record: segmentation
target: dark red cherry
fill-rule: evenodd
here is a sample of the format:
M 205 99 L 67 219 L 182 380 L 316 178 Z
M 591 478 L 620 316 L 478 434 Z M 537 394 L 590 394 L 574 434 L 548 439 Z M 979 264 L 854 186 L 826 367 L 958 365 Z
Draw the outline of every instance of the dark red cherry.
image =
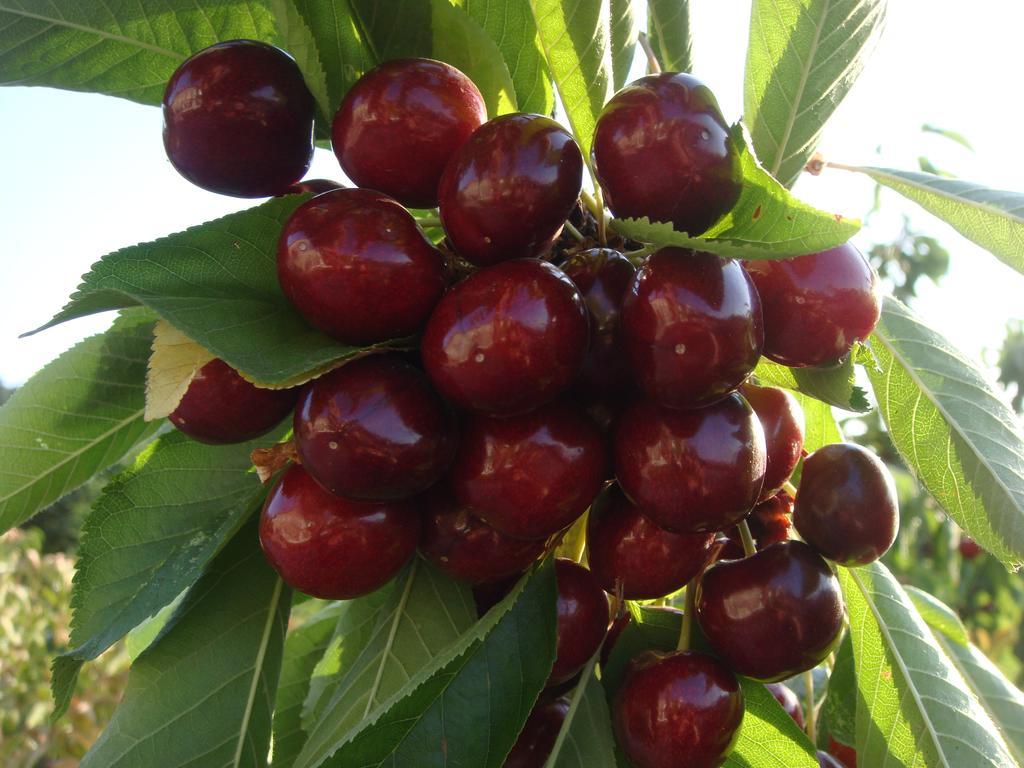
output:
M 975 540 L 967 536 L 962 536 L 958 546 L 958 550 L 962 558 L 966 560 L 973 560 L 982 555 L 984 552 L 983 548 L 978 545 Z
M 305 469 L 325 488 L 337 495 L 364 500 L 403 499 L 425 490 L 439 479 L 453 459 L 457 441 L 457 425 L 448 408 L 433 391 L 425 375 L 396 354 L 371 355 L 346 364 L 303 387 L 295 413 L 294 430 L 298 453 Z
M 646 651 L 630 661 L 625 678 L 613 701 L 613 724 L 618 743 L 635 768 L 716 768 L 723 764 L 736 743 L 744 711 L 744 696 L 735 675 L 718 660 L 705 654 L 691 651 L 662 652 Z
M 458 254 L 478 267 L 510 259 L 540 256 L 550 248 L 577 201 L 581 188 L 583 161 L 579 148 L 569 133 L 555 121 L 543 116 L 517 113 L 499 116 L 479 127 L 452 157 L 441 178 L 438 190 L 440 217 L 449 239 Z
M 723 530 L 743 518 L 754 506 L 759 496 L 765 470 L 765 446 L 763 432 L 751 408 L 741 396 L 733 394 L 719 402 L 698 410 L 677 411 L 646 401 L 633 402 L 619 419 L 614 439 L 615 472 L 622 489 L 644 514 L 660 526 L 681 533 Z
M 593 159 L 600 184 L 605 193 L 605 200 L 618 218 L 648 217 L 652 221 L 671 222 L 676 229 L 694 235 L 700 234 L 731 209 L 738 199 L 741 189 L 738 154 L 714 95 L 700 80 L 686 73 L 662 73 L 641 78 L 618 92 L 605 106 L 597 123 L 593 147 Z
M 781 683 L 767 683 L 766 687 L 790 717 L 794 720 L 801 730 L 805 727 L 803 708 L 799 699 L 795 693 L 787 686 Z
M 715 537 L 714 533 L 680 534 L 664 530 L 642 514 L 614 485 L 599 496 L 591 506 L 587 527 L 588 564 L 597 581 L 607 592 L 615 594 L 620 583 L 623 598 L 634 600 L 659 598 L 678 591 L 700 572 L 706 563 Z
M 816 754 L 820 768 L 845 768 L 844 764 L 834 757 L 826 752 L 818 750 Z
M 506 578 L 494 581 L 477 584 L 472 586 L 472 593 L 478 617 L 482 617 L 495 605 L 508 595 L 524 574 L 517 574 Z
M 802 455 L 804 440 L 804 414 L 799 403 L 793 395 L 781 388 L 756 386 L 748 382 L 740 386 L 740 392 L 752 407 L 760 421 L 765 434 L 767 453 L 766 473 L 761 498 L 766 499 L 776 494 L 790 477 Z
M 567 387 L 579 370 L 588 344 L 588 314 L 578 290 L 562 271 L 547 263 L 530 259 L 508 262 L 475 273 L 447 293 L 431 316 L 420 343 L 423 363 L 434 384 L 443 395 L 467 410 L 507 416 L 528 411 L 549 401 Z
M 875 561 L 889 549 L 895 540 L 899 525 L 898 501 L 893 477 L 883 462 L 867 449 L 852 443 L 825 445 L 804 459 L 801 481 L 794 508 L 794 524 L 803 539 L 824 556 L 846 566 L 862 565 Z
M 259 388 L 245 380 L 240 374 L 219 358 L 204 365 L 193 377 L 184 396 L 169 418 L 175 427 L 193 439 L 210 444 L 223 444 L 244 442 L 265 434 L 282 421 L 294 406 L 298 395 L 298 389 L 273 389 Z
M 623 342 L 637 382 L 647 395 L 664 405 L 677 408 L 701 407 L 721 399 L 744 381 L 756 365 L 760 355 L 763 338 L 760 307 L 757 292 L 739 262 L 722 259 L 712 254 L 675 248 L 663 248 L 651 256 L 640 270 L 623 300 L 621 317 Z
M 844 604 L 838 581 L 825 561 L 808 544 L 794 540 L 774 544 L 745 559 L 715 563 L 704 572 L 697 595 L 697 618 L 704 633 L 719 657 L 736 673 L 766 682 L 779 681 L 817 666 L 839 643 L 843 626 Z
M 828 752 L 841 763 L 841 768 L 857 768 L 857 754 L 855 749 L 836 741 L 830 734 L 829 739 Z
M 571 560 L 560 558 L 555 561 L 556 578 L 558 587 L 557 610 L 557 633 L 556 656 L 548 681 L 548 685 L 556 685 L 573 677 L 597 651 L 606 634 L 609 622 L 609 609 L 607 597 L 589 570 Z
M 596 397 L 610 397 L 627 391 L 632 383 L 632 376 L 619 333 L 619 318 L 622 301 L 636 274 L 636 267 L 618 251 L 605 248 L 595 248 L 575 253 L 560 266 L 580 290 L 590 315 L 590 343 L 588 352 L 575 386 L 583 393 Z
M 293 58 L 285 52 L 266 43 L 250 40 L 231 40 L 206 47 L 183 62 L 170 78 L 163 96 L 164 144 L 169 159 L 177 171 L 191 182 L 209 191 L 240 197 L 264 197 L 280 194 L 304 175 L 313 157 L 312 131 L 315 103 Z
M 411 501 L 363 502 L 344 499 L 328 493 L 298 465 L 289 468 L 269 493 L 261 515 L 259 532 L 261 544 L 268 560 L 285 582 L 297 590 L 322 599 L 351 599 L 372 592 L 390 580 L 414 553 L 421 523 L 415 505 Z
M 474 83 L 459 70 L 445 63 L 429 59 L 399 59 L 386 62 L 363 75 L 346 94 L 334 118 L 332 128 L 332 146 L 342 168 L 357 186 L 378 190 L 411 207 L 432 208 L 438 204 L 438 182 L 451 156 L 487 118 L 484 100 Z
M 316 179 L 307 179 L 291 185 L 285 190 L 285 194 L 294 194 L 311 193 L 315 195 L 341 188 L 343 188 L 342 184 L 331 180 L 315 178 Z
M 299 207 L 287 221 L 279 240 L 277 257 L 278 275 L 284 293 L 309 323 L 346 344 L 366 344 L 410 335 L 420 331 L 444 291 L 447 279 L 444 257 L 423 235 L 412 216 L 394 200 L 380 193 L 362 189 L 338 189 L 316 196 Z
M 608 628 L 604 642 L 601 649 L 600 663 L 602 667 L 607 665 L 611 654 L 620 636 L 632 620 L 631 613 L 626 611 L 613 618 Z
M 424 557 L 453 578 L 476 585 L 503 580 L 517 576 L 544 554 L 548 545 L 548 540 L 521 540 L 505 536 L 458 504 L 445 484 L 439 484 L 426 493 L 419 502 L 424 516 L 419 548 Z
M 577 407 L 561 400 L 513 419 L 478 416 L 466 418 L 458 451 L 449 474 L 452 489 L 459 502 L 507 536 L 525 539 L 544 539 L 570 525 L 587 509 L 605 479 L 606 449 L 600 429 Z
M 782 541 L 786 541 L 791 538 L 793 499 L 783 491 L 758 504 L 746 518 L 757 552 L 773 544 Z M 719 543 L 723 545 L 718 551 L 715 560 L 730 560 L 742 558 L 744 554 L 741 536 L 737 527 L 731 527 L 719 535 Z
M 552 700 L 541 699 L 531 711 L 511 751 L 506 758 L 502 768 L 543 768 L 553 748 L 570 707 L 570 701 L 563 696 Z
M 816 366 L 833 362 L 849 352 L 853 344 L 868 337 L 880 318 L 881 290 L 877 275 L 864 256 L 852 245 L 848 243 L 826 251 L 783 260 L 761 260 L 745 262 L 745 266 L 756 286 L 761 299 L 765 338 L 763 354 L 772 360 L 793 367 Z

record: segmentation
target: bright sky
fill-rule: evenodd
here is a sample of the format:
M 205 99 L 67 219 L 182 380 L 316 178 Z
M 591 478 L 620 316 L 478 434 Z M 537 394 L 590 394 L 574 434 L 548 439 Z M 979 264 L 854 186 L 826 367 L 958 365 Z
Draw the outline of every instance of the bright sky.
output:
M 18 339 L 18 334 L 46 322 L 62 305 L 88 267 L 106 252 L 175 231 L 254 204 L 205 192 L 179 177 L 163 156 L 160 110 L 106 97 L 37 88 L 1 88 L 0 93 L 0 252 L 4 267 L 0 279 L 0 383 L 19 384 L 76 340 L 107 327 L 108 316 L 77 320 L 29 339 Z M 883 40 L 862 77 L 827 128 L 821 149 L 830 159 L 851 164 L 872 164 L 917 170 L 917 156 L 925 154 L 941 168 L 992 187 L 1024 191 L 1024 156 L 1018 148 L 1023 106 L 1007 83 L 1019 66 L 1019 30 L 1024 28 L 1024 4 L 997 0 L 972 0 L 969 12 L 951 0 L 893 0 Z M 925 284 L 916 308 L 969 356 L 993 364 L 1008 319 L 1024 317 L 1024 278 L 923 211 L 913 217 L 917 226 L 938 237 L 953 252 L 951 271 L 938 291 Z M 729 121 L 739 118 L 750 0 L 694 0 L 695 72 L 714 89 Z M 818 178 L 802 178 L 795 192 L 817 206 L 860 218 L 873 200 L 871 182 L 833 170 Z M 885 197 L 889 212 L 856 239 L 863 248 L 897 234 L 903 210 L 916 210 L 892 192 Z M 919 130 L 924 122 L 963 133 L 974 144 L 975 154 Z M 332 154 L 319 149 L 310 175 L 342 179 Z

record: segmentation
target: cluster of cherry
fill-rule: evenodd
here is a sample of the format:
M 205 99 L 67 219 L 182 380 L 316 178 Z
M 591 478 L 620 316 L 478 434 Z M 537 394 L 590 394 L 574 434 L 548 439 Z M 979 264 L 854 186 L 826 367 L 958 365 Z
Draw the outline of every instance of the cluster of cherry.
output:
M 694 614 L 715 655 L 688 650 L 634 658 L 614 704 L 618 744 L 637 768 L 718 766 L 734 745 L 745 706 L 735 674 L 774 683 L 816 666 L 837 646 L 845 610 L 837 581 L 824 557 L 847 566 L 871 562 L 893 544 L 898 520 L 892 479 L 876 456 L 850 443 L 823 447 L 803 460 L 799 492 L 788 482 L 803 455 L 803 415 L 793 395 L 749 380 L 761 356 L 789 366 L 829 365 L 870 333 L 880 313 L 877 277 L 852 245 L 782 261 L 737 261 L 675 248 L 626 250 L 628 243 L 588 237 L 606 226 L 579 206 L 584 160 L 572 135 L 546 116 L 513 113 L 488 120 L 482 96 L 466 75 L 441 62 L 420 59 L 391 61 L 364 75 L 346 95 L 333 121 L 332 143 L 342 169 L 360 188 L 300 180 L 311 162 L 314 103 L 292 58 L 262 43 L 235 40 L 198 52 L 175 72 L 164 97 L 165 146 L 175 168 L 205 189 L 243 196 L 319 192 L 292 213 L 280 236 L 276 263 L 282 291 L 310 324 L 345 344 L 362 346 L 419 336 L 419 350 L 368 353 L 293 391 L 257 388 L 219 359 L 200 369 L 171 418 L 180 430 L 203 442 L 236 442 L 261 436 L 294 411 L 294 460 L 271 489 L 261 516 L 263 551 L 287 584 L 316 597 L 348 600 L 382 587 L 418 551 L 436 567 L 474 586 L 483 612 L 533 563 L 551 551 L 589 508 L 581 560 L 558 558 L 557 654 L 548 687 L 505 765 L 542 765 L 566 708 L 559 695 L 603 644 L 606 652 L 628 619 L 620 610 L 609 634 L 609 601 L 662 599 L 689 584 Z M 680 231 L 703 232 L 734 205 L 741 191 L 737 154 L 712 93 L 688 74 L 662 74 L 639 79 L 609 101 L 597 124 L 592 161 L 605 200 L 616 215 L 671 222 Z M 408 209 L 437 207 L 445 240 L 431 243 Z M 801 539 L 790 539 L 791 517 Z

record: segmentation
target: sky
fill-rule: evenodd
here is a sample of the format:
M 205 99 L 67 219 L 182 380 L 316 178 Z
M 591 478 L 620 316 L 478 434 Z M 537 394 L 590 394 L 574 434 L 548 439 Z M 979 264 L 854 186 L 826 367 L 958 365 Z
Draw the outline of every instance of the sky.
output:
M 39 88 L 0 87 L 0 361 L 0 383 L 17 386 L 69 345 L 108 326 L 110 315 L 75 320 L 30 338 L 18 339 L 19 334 L 45 323 L 63 304 L 89 266 L 106 253 L 249 207 L 258 202 L 218 196 L 192 186 L 170 167 L 162 147 L 160 110 L 109 97 Z M 860 79 L 826 129 L 820 149 L 832 161 L 918 170 L 917 157 L 926 154 L 937 166 L 967 179 L 996 188 L 1024 191 L 1024 158 L 1018 142 L 1024 107 L 1009 86 L 1019 66 L 1019 30 L 1024 28 L 1024 4 L 995 0 L 972 0 L 969 13 L 952 0 L 893 0 L 884 35 Z M 952 252 L 951 271 L 938 290 L 923 280 L 915 308 L 968 356 L 987 367 L 990 379 L 1007 320 L 1024 318 L 1024 277 L 893 193 L 883 195 L 884 212 L 854 239 L 864 249 L 898 234 L 904 212 L 910 212 L 917 228 L 938 238 Z M 694 72 L 713 88 L 729 121 L 740 118 L 750 0 L 694 1 Z M 828 171 L 820 177 L 803 176 L 793 191 L 820 208 L 859 218 L 871 207 L 874 186 L 866 179 L 840 171 Z M 309 176 L 344 179 L 331 152 L 318 149 Z M 924 122 L 960 132 L 972 142 L 975 153 L 919 130 Z

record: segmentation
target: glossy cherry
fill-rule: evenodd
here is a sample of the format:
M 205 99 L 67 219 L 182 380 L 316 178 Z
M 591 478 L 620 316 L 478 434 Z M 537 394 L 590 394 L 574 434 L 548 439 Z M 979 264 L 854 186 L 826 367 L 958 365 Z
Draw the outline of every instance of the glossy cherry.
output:
M 518 576 L 532 563 L 544 554 L 548 545 L 548 540 L 529 540 L 515 539 L 505 536 L 458 504 L 443 482 L 429 491 L 419 500 L 424 517 L 419 547 L 424 557 L 455 579 L 476 585 L 503 580 Z
M 958 550 L 961 557 L 968 561 L 973 560 L 980 556 L 984 553 L 984 549 L 973 539 L 965 535 L 961 539 L 958 545 Z
M 295 411 L 294 430 L 298 453 L 305 469 L 330 492 L 353 499 L 378 500 L 406 498 L 425 490 L 439 479 L 453 459 L 457 441 L 457 426 L 449 409 L 433 391 L 425 375 L 396 354 L 370 355 L 346 364 L 304 386 Z
M 886 466 L 871 451 L 852 443 L 841 443 L 823 446 L 804 460 L 801 481 L 794 508 L 794 524 L 801 537 L 824 556 L 846 566 L 862 565 L 875 561 L 889 549 L 895 540 L 899 525 L 898 499 L 893 478 Z
M 510 259 L 540 256 L 550 248 L 577 201 L 581 188 L 583 161 L 579 148 L 569 133 L 555 121 L 543 116 L 515 113 L 497 117 L 478 128 L 453 156 L 441 178 L 438 190 L 440 217 L 449 239 L 458 254 L 475 265 L 484 266 Z
M 458 69 L 440 61 L 419 58 L 390 60 L 364 74 L 345 95 L 332 123 L 332 146 L 342 168 L 357 186 L 378 190 L 411 207 L 430 208 L 437 206 L 438 182 L 451 156 L 487 118 L 484 100 L 474 83 Z
M 313 178 L 315 179 L 306 179 L 291 185 L 285 190 L 285 194 L 294 194 L 311 193 L 315 195 L 341 188 L 343 188 L 343 184 L 327 179 Z
M 735 672 L 765 682 L 776 682 L 812 668 L 821 662 L 839 643 L 843 626 L 844 604 L 838 582 L 826 562 L 808 544 L 793 540 L 774 544 L 745 559 L 715 563 L 704 572 L 697 595 L 697 618 L 704 633 L 719 657 Z
M 681 533 L 722 530 L 739 521 L 752 509 L 758 500 L 765 470 L 765 446 L 763 432 L 752 409 L 740 395 L 733 394 L 716 404 L 697 410 L 682 411 L 665 408 L 648 401 L 636 401 L 629 406 L 618 421 L 613 445 L 615 472 L 623 491 L 645 514 L 661 527 Z
M 633 600 L 659 598 L 678 591 L 700 572 L 708 560 L 715 537 L 714 533 L 680 534 L 664 530 L 642 514 L 621 492 L 616 485 L 601 494 L 591 507 L 587 525 L 588 565 L 600 585 L 608 592 L 614 594 L 621 588 L 623 598 Z
M 613 701 L 613 724 L 618 743 L 635 768 L 716 768 L 724 763 L 736 743 L 744 711 L 744 696 L 735 675 L 718 660 L 706 654 L 690 651 L 664 653 L 647 651 L 632 659 L 622 684 Z
M 421 354 L 426 371 L 441 394 L 467 410 L 498 415 L 520 414 L 546 403 L 567 387 L 581 367 L 587 346 L 588 312 L 576 287 L 561 270 L 543 261 L 528 259 L 501 264 L 475 273 L 448 292 L 431 315 L 421 340 Z
M 790 477 L 802 455 L 804 440 L 804 413 L 799 403 L 793 395 L 780 388 L 756 386 L 748 382 L 740 386 L 740 392 L 755 411 L 765 433 L 767 456 L 766 472 L 761 498 L 766 499 L 776 494 Z
M 578 252 L 562 263 L 561 268 L 579 289 L 588 309 L 590 318 L 590 345 L 576 384 L 582 393 L 595 397 L 611 397 L 627 391 L 632 383 L 632 377 L 619 332 L 619 320 L 622 301 L 636 274 L 635 266 L 618 251 L 606 248 L 595 248 Z
M 552 700 L 541 698 L 531 711 L 511 751 L 506 758 L 502 768 L 543 768 L 553 748 L 570 707 L 569 698 L 560 697 Z
M 828 746 L 828 753 L 841 763 L 840 768 L 857 768 L 857 754 L 854 748 L 837 741 L 830 734 Z
M 524 539 L 544 539 L 570 525 L 584 512 L 598 492 L 605 478 L 606 450 L 601 430 L 578 408 L 564 401 L 556 402 L 513 419 L 476 416 L 465 419 L 458 451 L 448 479 L 458 501 L 505 535 Z
M 846 766 L 836 758 L 824 751 L 818 750 L 816 754 L 820 768 L 846 768 Z
M 755 367 L 761 352 L 763 337 L 760 306 L 756 290 L 739 262 L 722 259 L 712 254 L 664 247 L 651 256 L 639 271 L 622 304 L 621 317 L 623 343 L 637 382 L 647 395 L 664 405 L 677 408 L 701 407 L 721 399 L 744 381 Z
M 792 689 L 781 683 L 767 683 L 766 687 L 772 695 L 797 724 L 802 731 L 805 726 L 803 708 L 799 699 Z
M 880 284 L 875 271 L 857 248 L 848 243 L 826 251 L 783 260 L 761 260 L 745 262 L 745 266 L 756 286 L 761 299 L 765 334 L 764 355 L 777 362 L 794 367 L 816 366 L 833 362 L 849 352 L 854 342 L 866 339 L 880 318 L 881 299 Z
M 176 428 L 195 440 L 210 444 L 223 444 L 244 442 L 265 434 L 282 421 L 294 406 L 298 395 L 298 389 L 275 390 L 257 387 L 247 381 L 236 371 L 219 358 L 204 365 L 193 377 L 184 396 L 169 418 Z
M 702 233 L 735 205 L 741 190 L 738 154 L 714 95 L 700 80 L 687 73 L 664 73 L 640 78 L 618 92 L 605 106 L 599 118 L 594 136 L 593 159 L 606 202 L 618 218 L 647 217 L 652 221 L 671 222 L 676 229 L 695 235 Z
M 411 501 L 363 502 L 349 500 L 329 494 L 298 465 L 289 468 L 269 493 L 261 515 L 259 531 L 261 545 L 268 560 L 286 583 L 298 590 L 322 599 L 351 599 L 374 591 L 391 579 L 415 552 L 421 522 L 415 506 Z
M 573 677 L 597 651 L 606 633 L 609 622 L 609 607 L 607 597 L 589 570 L 571 560 L 560 558 L 555 561 L 555 568 L 558 591 L 557 604 L 557 630 L 556 657 L 548 681 L 548 685 L 556 685 Z
M 196 185 L 213 192 L 240 197 L 262 197 L 280 194 L 304 175 L 313 157 L 312 131 L 315 103 L 293 58 L 285 52 L 266 43 L 250 40 L 233 40 L 206 47 L 183 62 L 170 78 L 163 96 L 164 144 L 169 160 L 180 174 Z
M 286 223 L 279 240 L 277 258 L 278 276 L 284 293 L 309 323 L 346 344 L 365 344 L 411 335 L 421 329 L 446 288 L 447 275 L 444 257 L 423 235 L 412 216 L 394 200 L 375 191 L 360 189 L 338 189 L 316 196 L 296 209 Z

